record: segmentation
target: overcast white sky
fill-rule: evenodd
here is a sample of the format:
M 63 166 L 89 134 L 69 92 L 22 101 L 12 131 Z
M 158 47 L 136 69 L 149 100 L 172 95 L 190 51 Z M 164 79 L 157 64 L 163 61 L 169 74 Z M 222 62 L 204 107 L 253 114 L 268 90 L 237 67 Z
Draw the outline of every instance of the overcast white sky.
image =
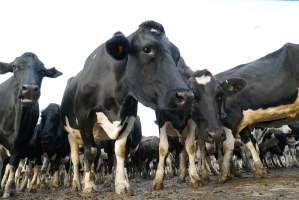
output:
M 279 48 L 286 42 L 299 43 L 299 2 L 291 1 L 224 1 L 218 2 L 191 0 L 186 1 L 164 0 L 126 0 L 93 1 L 85 0 L 80 1 L 56 0 L 47 1 L 35 0 L 11 0 L 0 2 L 0 61 L 11 62 L 16 57 L 27 51 L 35 52 L 48 69 L 54 66 L 65 74 L 57 79 L 44 79 L 42 86 L 42 95 L 40 99 L 41 110 L 52 102 L 60 103 L 67 79 L 77 74 L 83 66 L 85 59 L 96 47 L 110 38 L 114 32 L 119 30 L 128 35 L 137 29 L 138 25 L 144 21 L 152 19 L 162 23 L 170 40 L 178 46 L 187 64 L 195 70 L 207 68 L 213 73 L 217 73 L 233 67 L 256 59 Z M 140 105 L 139 111 L 142 121 L 143 135 L 158 135 L 157 126 L 153 123 L 155 119 L 154 112 Z M 0 75 L 0 82 L 6 79 L 10 75 Z

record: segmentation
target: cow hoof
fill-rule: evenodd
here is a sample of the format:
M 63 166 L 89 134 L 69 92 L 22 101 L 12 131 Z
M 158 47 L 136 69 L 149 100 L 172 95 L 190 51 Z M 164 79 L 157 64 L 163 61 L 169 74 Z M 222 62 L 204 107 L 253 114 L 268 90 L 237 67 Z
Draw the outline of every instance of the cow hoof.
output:
M 131 194 L 132 192 L 130 189 L 130 184 L 129 186 L 128 182 L 124 181 L 123 182 L 115 183 L 115 192 L 118 194 Z
M 72 183 L 72 190 L 75 191 L 81 191 L 81 185 L 79 181 L 75 180 L 73 180 Z
M 262 178 L 266 176 L 267 174 L 267 172 L 261 163 L 261 165 L 256 164 L 254 167 L 254 171 L 253 172 L 255 177 L 260 178 Z
M 197 188 L 201 186 L 202 186 L 202 184 L 201 179 L 197 176 L 191 176 L 191 185 L 193 188 Z
M 4 192 L 2 197 L 5 198 L 7 198 L 11 197 L 11 193 L 7 192 Z
M 159 182 L 154 180 L 151 187 L 151 190 L 158 190 L 163 189 L 164 185 L 163 187 L 163 182 L 161 181 Z
M 217 179 L 217 183 L 222 184 L 226 182 L 227 180 L 227 176 L 223 176 L 219 175 Z
M 97 191 L 96 185 L 94 184 L 92 185 L 90 185 L 83 188 L 83 193 L 92 193 Z

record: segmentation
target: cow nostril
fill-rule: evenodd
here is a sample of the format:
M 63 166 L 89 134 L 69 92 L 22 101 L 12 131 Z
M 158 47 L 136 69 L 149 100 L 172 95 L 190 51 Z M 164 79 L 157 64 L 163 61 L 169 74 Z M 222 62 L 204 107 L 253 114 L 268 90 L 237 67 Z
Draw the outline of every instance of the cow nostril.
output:
M 22 88 L 23 91 L 27 90 L 27 86 L 23 85 Z
M 184 104 L 186 99 L 186 96 L 184 92 L 178 92 L 177 91 L 176 96 L 177 103 L 182 104 Z

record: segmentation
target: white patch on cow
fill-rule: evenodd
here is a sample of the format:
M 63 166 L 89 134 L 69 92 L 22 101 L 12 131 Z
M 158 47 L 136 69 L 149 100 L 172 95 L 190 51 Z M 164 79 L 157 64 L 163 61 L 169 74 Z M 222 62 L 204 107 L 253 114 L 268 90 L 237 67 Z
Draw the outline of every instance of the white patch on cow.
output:
M 223 161 L 223 166 L 222 166 L 224 170 L 222 171 L 226 172 L 229 172 L 230 168 L 230 161 L 232 157 L 234 148 L 235 140 L 235 139 L 233 135 L 231 130 L 225 127 L 224 126 L 224 130 L 226 135 L 226 139 L 223 143 L 224 152 Z
M 80 132 L 78 129 L 75 129 L 70 126 L 69 121 L 67 117 L 65 117 L 65 121 L 66 125 L 64 127 L 65 129 L 72 138 L 74 141 L 72 142 L 76 142 L 77 146 L 78 144 L 83 145 L 83 143 Z
M 242 120 L 239 125 L 238 129 L 238 133 L 239 133 L 246 127 L 252 124 L 260 122 L 271 121 L 288 118 L 294 118 L 298 115 L 299 111 L 299 90 L 295 101 L 293 103 L 274 107 L 270 107 L 265 109 L 261 108 L 254 110 L 250 109 L 246 110 L 243 110 L 243 116 Z
M 131 116 L 129 116 L 126 121 L 127 125 L 125 129 L 118 139 L 115 142 L 115 148 L 116 162 L 116 166 L 115 185 L 115 192 L 118 194 L 128 191 L 130 186 L 124 165 L 126 146 L 127 137 L 133 128 L 135 120 L 135 117 Z
M 248 149 L 250 152 L 252 156 L 253 161 L 254 163 L 261 162 L 260 159 L 259 155 L 257 153 L 255 148 L 254 147 L 253 143 L 251 141 L 250 139 L 250 141 L 245 144 L 245 145 Z
M 79 169 L 79 146 L 74 137 L 69 132 L 68 136 L 68 140 L 70 145 L 71 155 L 71 159 L 73 166 L 73 170 L 74 174 L 72 186 L 75 190 L 76 189 L 80 190 L 81 188 L 80 180 Z
M 96 58 L 97 54 L 95 53 L 92 58 L 94 60 Z
M 212 77 L 208 75 L 209 76 L 204 75 L 203 76 L 197 77 L 195 77 L 195 79 L 198 84 L 205 85 L 210 82 Z
M 96 113 L 97 117 L 97 124 L 102 127 L 105 132 L 110 139 L 117 139 L 117 138 L 119 135 L 120 131 L 123 127 L 123 124 L 122 126 L 121 121 L 115 121 L 111 123 L 107 117 L 103 112 L 98 112 Z M 125 124 L 125 123 L 126 122 L 122 123 Z
M 187 126 L 185 127 L 183 131 L 183 135 L 186 135 L 185 146 L 185 148 L 189 158 L 189 176 L 192 184 L 193 184 L 197 185 L 200 180 L 199 176 L 198 175 L 195 163 L 195 142 L 195 131 L 196 125 L 194 121 L 192 120 L 188 120 Z
M 151 27 L 150 32 L 159 33 L 160 33 L 160 31 L 154 28 L 152 28 Z
M 100 157 L 105 160 L 109 159 L 108 158 L 108 155 L 104 150 L 102 147 L 101 152 L 101 156 Z
M 166 121 L 164 124 L 160 129 L 160 134 L 159 151 L 159 159 L 158 166 L 156 171 L 155 178 L 153 182 L 153 185 L 159 185 L 163 182 L 164 170 L 164 166 L 165 158 L 168 152 L 169 145 L 167 136 L 167 132 L 168 126 L 172 126 L 170 122 Z
M 85 173 L 84 180 L 84 187 L 83 192 L 88 193 L 89 193 L 96 190 L 96 186 L 94 182 L 91 177 L 91 172 L 89 171 Z

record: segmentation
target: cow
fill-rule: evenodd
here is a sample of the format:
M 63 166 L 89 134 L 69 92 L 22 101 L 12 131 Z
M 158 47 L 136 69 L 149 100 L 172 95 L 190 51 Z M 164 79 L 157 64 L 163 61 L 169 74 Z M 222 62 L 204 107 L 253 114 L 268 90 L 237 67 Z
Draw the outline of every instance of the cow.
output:
M 40 96 L 40 90 L 43 77 L 55 78 L 63 74 L 54 68 L 46 69 L 43 64 L 34 53 L 30 53 L 28 52 L 16 58 L 13 62 L 9 63 L 0 62 L 0 75 L 9 72 L 13 72 L 13 76 L 0 84 L 0 94 L 1 98 L 0 113 L 0 142 L 11 154 L 8 165 L 9 171 L 8 179 L 4 189 L 3 197 L 8 197 L 11 195 L 14 183 L 15 170 L 21 158 L 26 157 L 28 145 L 34 132 L 35 127 L 39 116 L 39 109 L 38 100 Z
M 88 57 L 82 70 L 74 77 L 68 81 L 63 97 L 61 105 L 63 119 L 65 127 L 68 132 L 68 136 L 71 148 L 71 157 L 74 168 L 73 189 L 81 189 L 80 179 L 78 171 L 78 144 L 84 145 L 85 149 L 85 161 L 84 192 L 90 192 L 96 189 L 94 183 L 91 179 L 91 164 L 96 153 L 96 141 L 104 139 L 111 139 L 116 140 L 115 145 L 116 165 L 115 188 L 116 194 L 125 193 L 130 191 L 128 179 L 124 169 L 125 149 L 126 140 L 129 133 L 133 126 L 137 111 L 137 101 L 155 110 L 161 110 L 163 109 L 174 110 L 182 109 L 190 104 L 193 98 L 193 93 L 183 79 L 178 68 L 177 63 L 181 57 L 178 48 L 168 40 L 162 25 L 154 21 L 146 21 L 141 24 L 137 30 L 127 37 L 120 32 L 116 32 L 113 37 L 100 46 Z
M 197 139 L 202 158 L 205 162 L 205 145 L 204 141 L 212 141 L 220 143 L 227 138 L 222 124 L 219 120 L 218 113 L 218 109 L 215 105 L 214 101 L 210 101 L 214 98 L 212 92 L 218 89 L 217 83 L 208 70 L 200 70 L 193 72 L 186 64 L 182 57 L 178 64 L 181 70 L 181 73 L 194 93 L 194 99 L 189 107 L 183 110 L 177 111 L 168 110 L 156 111 L 157 125 L 158 123 L 160 137 L 159 150 L 159 161 L 158 166 L 154 180 L 152 184 L 152 189 L 159 189 L 163 187 L 164 169 L 164 162 L 168 152 L 169 144 L 167 139 L 167 135 L 177 137 L 179 137 L 181 143 L 184 147 L 180 155 L 179 182 L 184 182 L 185 176 L 185 151 L 188 155 L 189 161 L 189 175 L 192 187 L 198 187 L 202 184 L 203 180 L 207 179 L 208 174 L 207 169 L 204 163 L 200 166 L 203 179 L 197 173 L 195 162 L 195 145 L 194 141 Z M 226 147 L 228 142 L 232 143 L 232 135 L 228 136 L 229 141 L 224 143 Z
M 219 108 L 219 113 L 220 119 L 227 131 L 231 131 L 235 137 L 240 136 L 242 141 L 250 152 L 252 156 L 253 160 L 254 175 L 258 177 L 262 177 L 266 176 L 266 171 L 254 146 L 251 140 L 250 131 L 250 127 L 276 127 L 297 119 L 299 110 L 299 99 L 298 95 L 299 81 L 297 77 L 299 76 L 299 45 L 295 44 L 287 43 L 282 48 L 259 59 L 249 63 L 240 65 L 229 70 L 219 73 L 214 76 L 222 90 L 216 91 L 214 100 L 215 106 Z M 229 167 L 221 171 L 220 182 L 226 181 L 229 174 Z M 226 150 L 223 156 L 231 157 L 231 154 Z M 228 167 L 230 162 L 226 162 Z
M 37 137 L 36 137 L 39 148 L 40 154 L 44 156 L 51 164 L 51 171 L 53 176 L 52 178 L 51 185 L 52 189 L 58 188 L 58 171 L 60 166 L 65 158 L 69 156 L 70 150 L 69 144 L 68 142 L 67 133 L 64 128 L 63 122 L 61 116 L 61 110 L 59 105 L 54 103 L 50 103 L 41 113 L 41 119 L 40 123 L 37 127 Z M 44 164 L 42 170 L 44 170 L 48 167 Z

